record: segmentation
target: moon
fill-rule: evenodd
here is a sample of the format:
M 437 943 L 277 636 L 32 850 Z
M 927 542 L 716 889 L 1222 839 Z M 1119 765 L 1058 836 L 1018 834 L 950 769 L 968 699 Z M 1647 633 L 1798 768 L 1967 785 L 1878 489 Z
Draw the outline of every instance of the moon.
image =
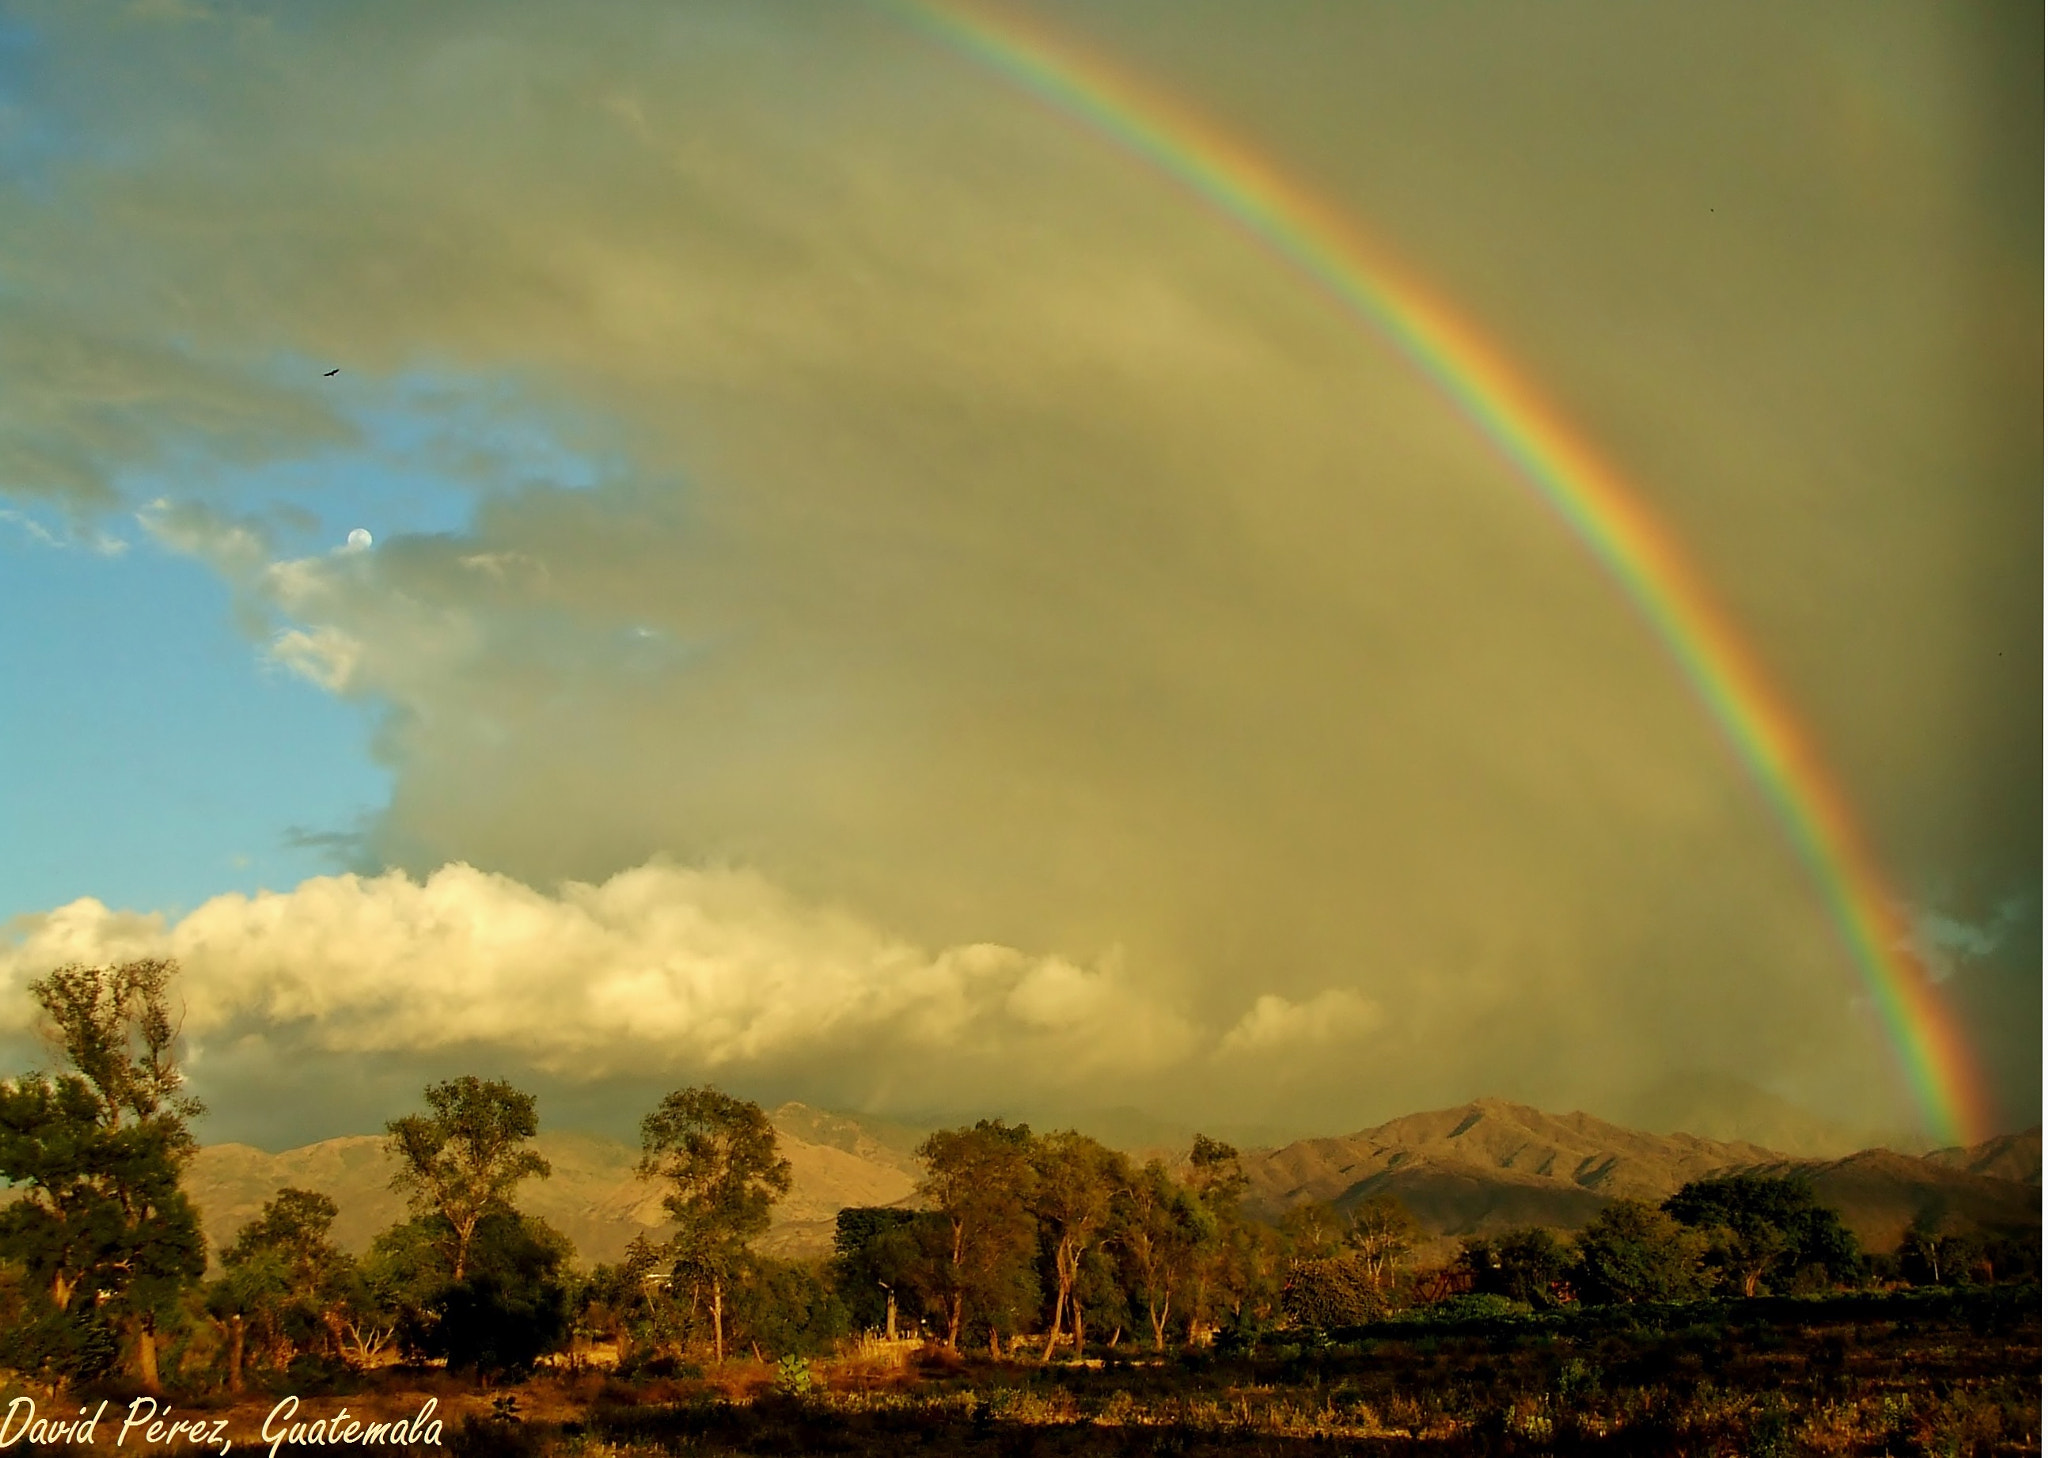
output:
M 370 547 L 373 541 L 372 535 L 368 530 L 358 527 L 349 532 L 346 541 L 347 546 L 351 549 L 361 550 Z

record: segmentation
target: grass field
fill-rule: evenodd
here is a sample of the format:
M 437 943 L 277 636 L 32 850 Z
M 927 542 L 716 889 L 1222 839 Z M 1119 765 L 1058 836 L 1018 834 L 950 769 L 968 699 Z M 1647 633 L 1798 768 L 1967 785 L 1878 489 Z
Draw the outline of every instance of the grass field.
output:
M 1395 1322 L 1298 1341 L 1281 1337 L 1246 1354 L 1153 1357 L 1127 1348 L 1053 1366 L 959 1358 L 941 1349 L 868 1348 L 800 1365 L 743 1358 L 712 1370 L 628 1382 L 594 1371 L 540 1374 L 520 1384 L 484 1390 L 446 1371 L 392 1369 L 318 1390 L 301 1387 L 298 1419 L 411 1415 L 431 1396 L 444 1423 L 441 1449 L 460 1458 L 649 1458 L 659 1455 L 1029 1455 L 1626 1454 L 2002 1454 L 2040 1451 L 2040 1295 L 2036 1288 L 1904 1296 L 1714 1303 L 1463 1323 Z M 268 1451 L 262 1425 L 278 1393 L 176 1400 L 180 1413 L 227 1417 L 235 1451 Z M 338 1451 L 285 1443 L 278 1453 Z M 90 1451 L 112 1447 L 110 1427 Z

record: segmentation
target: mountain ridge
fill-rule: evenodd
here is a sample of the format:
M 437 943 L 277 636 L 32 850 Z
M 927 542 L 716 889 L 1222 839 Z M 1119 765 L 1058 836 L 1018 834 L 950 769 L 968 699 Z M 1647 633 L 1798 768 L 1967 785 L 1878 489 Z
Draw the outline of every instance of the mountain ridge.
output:
M 1329 1200 L 1346 1209 L 1382 1193 L 1400 1198 L 1428 1234 L 1441 1240 L 1529 1224 L 1576 1230 L 1614 1198 L 1660 1201 L 1689 1180 L 1741 1172 L 1804 1176 L 1872 1250 L 1891 1250 L 1915 1217 L 1945 1215 L 1993 1230 L 2037 1229 L 2040 1223 L 2040 1129 L 2004 1135 L 1975 1146 L 1918 1156 L 1871 1148 L 1834 1159 L 1802 1156 L 1744 1141 L 1649 1133 L 1578 1112 L 1555 1114 L 1504 1099 L 1480 1098 L 1453 1107 L 1406 1115 L 1358 1131 L 1243 1152 L 1249 1211 L 1269 1219 L 1306 1200 Z M 789 1257 L 828 1252 L 836 1211 L 848 1205 L 901 1205 L 912 1200 L 920 1172 L 913 1150 L 925 1130 L 791 1102 L 769 1111 L 794 1183 L 757 1248 Z M 193 1161 L 186 1180 L 214 1248 L 219 1249 L 285 1184 L 322 1191 L 340 1204 L 334 1238 L 345 1248 L 361 1253 L 378 1230 L 406 1216 L 405 1199 L 389 1188 L 392 1166 L 377 1135 L 348 1135 L 274 1154 L 240 1143 L 204 1146 Z M 520 1187 L 519 1204 L 568 1234 L 584 1263 L 616 1261 L 636 1234 L 656 1235 L 666 1224 L 659 1185 L 636 1178 L 637 1149 L 600 1135 L 550 1130 L 535 1141 L 555 1174 Z

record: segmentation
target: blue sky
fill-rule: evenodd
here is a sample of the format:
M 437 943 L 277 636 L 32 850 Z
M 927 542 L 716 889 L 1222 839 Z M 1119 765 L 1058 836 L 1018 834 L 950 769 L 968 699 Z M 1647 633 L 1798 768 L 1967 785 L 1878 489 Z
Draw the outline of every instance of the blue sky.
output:
M 247 466 L 205 458 L 128 474 L 121 495 L 142 508 L 60 513 L 32 501 L 6 506 L 0 520 L 0 673 L 12 701 L 0 721 L 0 762 L 8 766 L 0 808 L 0 920 L 90 895 L 114 907 L 176 914 L 222 892 L 289 889 L 307 876 L 356 867 L 355 837 L 389 799 L 391 774 L 371 753 L 381 702 L 326 692 L 265 652 L 276 622 L 238 609 L 234 588 L 211 565 L 159 542 L 142 522 L 152 501 L 203 498 L 213 512 L 253 527 L 276 560 L 332 553 L 359 527 L 379 542 L 463 532 L 484 489 L 588 489 L 600 467 L 563 446 L 511 386 L 416 370 L 373 383 L 325 375 L 323 362 L 287 359 L 270 370 L 281 381 L 314 377 L 358 432 L 351 446 Z
M 0 523 L 0 672 L 10 702 L 0 718 L 0 759 L 7 767 L 0 799 L 0 914 L 14 916 L 86 896 L 139 911 L 187 909 L 222 891 L 285 888 L 338 865 L 333 853 L 290 843 L 295 833 L 352 832 L 387 799 L 389 776 L 370 761 L 365 707 L 336 699 L 277 665 L 266 663 L 232 620 L 229 587 L 203 565 L 161 549 L 131 523 L 121 533 L 128 550 L 110 556 L 79 542 L 54 547 L 26 527 L 29 521 L 63 534 L 63 522 L 25 515 Z

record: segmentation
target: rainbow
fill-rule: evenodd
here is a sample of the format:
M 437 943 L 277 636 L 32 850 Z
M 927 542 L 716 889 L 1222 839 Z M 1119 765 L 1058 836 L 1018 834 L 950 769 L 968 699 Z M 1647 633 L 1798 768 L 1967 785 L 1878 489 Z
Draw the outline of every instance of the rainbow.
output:
M 1931 1134 L 1946 1143 L 1974 1142 L 1990 1133 L 1988 1099 L 1971 1049 L 1912 950 L 1908 929 L 1848 806 L 1787 704 L 1670 535 L 1626 482 L 1482 334 L 1343 217 L 1250 147 L 1183 105 L 1034 25 L 973 0 L 878 0 L 889 10 L 1159 169 L 1238 225 L 1406 356 L 1498 449 L 1601 564 L 1648 622 L 1761 791 L 1818 888 L 1880 1016 Z

